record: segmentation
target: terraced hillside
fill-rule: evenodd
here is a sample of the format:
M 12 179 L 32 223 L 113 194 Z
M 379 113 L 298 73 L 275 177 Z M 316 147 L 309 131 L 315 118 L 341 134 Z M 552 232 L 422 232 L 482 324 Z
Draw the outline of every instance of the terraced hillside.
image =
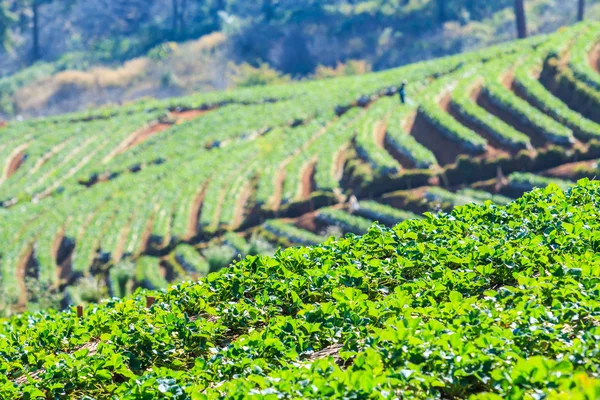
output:
M 534 187 L 554 182 L 566 186 L 576 178 L 597 176 L 596 159 L 600 158 L 600 25 L 589 22 L 555 34 L 385 72 L 355 77 L 205 94 L 166 101 L 150 100 L 121 107 L 11 124 L 0 129 L 0 159 L 4 164 L 0 188 L 0 252 L 2 297 L 6 310 L 21 310 L 40 301 L 38 290 L 68 294 L 63 303 L 82 302 L 77 287 L 92 277 L 112 295 L 125 295 L 139 286 L 159 288 L 172 281 L 203 275 L 216 268 L 207 254 L 211 252 L 253 253 L 251 241 L 259 237 L 278 245 L 317 243 L 333 233 L 364 233 L 374 219 L 390 225 L 428 211 L 446 211 L 459 204 L 493 202 L 506 203 Z M 405 79 L 408 83 L 408 105 L 399 104 L 396 87 Z

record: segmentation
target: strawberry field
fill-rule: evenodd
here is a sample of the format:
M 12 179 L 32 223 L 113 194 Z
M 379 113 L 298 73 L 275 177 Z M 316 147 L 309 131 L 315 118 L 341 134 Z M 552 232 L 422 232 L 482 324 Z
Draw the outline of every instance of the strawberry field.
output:
M 103 298 L 132 295 L 137 288 L 158 289 L 187 280 L 194 280 L 218 270 L 242 256 L 272 255 L 277 248 L 317 244 L 348 233 L 362 234 L 376 221 L 389 227 L 403 221 L 422 218 L 423 213 L 451 212 L 454 207 L 473 203 L 506 205 L 530 190 L 552 184 L 565 190 L 580 179 L 599 176 L 596 161 L 600 156 L 600 76 L 596 65 L 600 28 L 597 23 L 584 23 L 553 34 L 387 71 L 359 76 L 200 94 L 184 98 L 145 101 L 45 119 L 14 122 L 0 129 L 0 238 L 0 316 L 53 307 L 91 304 Z M 407 81 L 407 104 L 400 104 L 397 91 L 401 81 Z
M 60 313 L 52 311 L 14 316 L 0 325 L 0 397 L 4 399 L 104 398 L 133 399 L 346 398 L 595 399 L 600 395 L 600 313 L 598 304 L 600 225 L 600 184 L 584 179 L 564 193 L 556 184 L 527 194 L 506 206 L 470 204 L 456 208 L 449 214 L 427 214 L 421 219 L 409 219 L 392 228 L 374 225 L 362 236 L 350 235 L 308 248 L 291 248 L 277 252 L 273 257 L 251 256 L 196 282 L 185 282 L 159 292 L 138 291 L 132 298 L 107 300 L 78 314 L 74 308 Z M 290 231 L 273 222 L 276 233 Z M 379 214 L 387 211 L 370 205 Z M 149 269 L 152 260 L 142 259 Z

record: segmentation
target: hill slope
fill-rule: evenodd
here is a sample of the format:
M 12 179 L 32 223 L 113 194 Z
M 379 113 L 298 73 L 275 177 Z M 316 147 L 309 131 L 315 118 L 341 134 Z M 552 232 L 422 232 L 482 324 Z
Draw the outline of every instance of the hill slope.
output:
M 502 204 L 535 187 L 553 182 L 567 187 L 570 180 L 598 174 L 594 160 L 600 157 L 600 75 L 597 68 L 600 28 L 597 24 L 583 24 L 548 36 L 365 76 L 212 93 L 164 101 L 146 101 L 127 106 L 11 124 L 0 131 L 0 159 L 4 164 L 0 190 L 0 245 L 3 312 L 46 306 L 50 300 L 66 305 L 130 293 L 137 287 L 158 288 L 187 277 L 197 277 L 223 266 L 238 254 L 258 254 L 265 239 L 275 244 L 316 243 L 333 233 L 363 233 L 374 219 L 390 225 L 425 211 L 449 210 L 455 205 L 492 200 Z M 400 81 L 408 81 L 408 104 L 402 106 L 396 96 Z M 47 298 L 49 292 L 61 298 Z
M 600 184 L 584 180 L 565 194 L 555 186 L 531 193 L 505 207 L 468 205 L 442 215 L 428 215 L 425 220 L 408 220 L 390 230 L 376 225 L 363 237 L 351 236 L 310 248 L 288 249 L 271 257 L 251 257 L 195 283 L 184 283 L 159 294 L 153 306 L 147 309 L 143 293 L 126 300 L 112 300 L 88 309 L 82 319 L 74 311 L 15 316 L 0 327 L 0 396 L 4 399 L 31 398 L 207 399 L 218 398 L 471 398 L 483 399 L 558 398 L 593 399 L 600 392 L 598 353 L 600 315 L 598 311 Z

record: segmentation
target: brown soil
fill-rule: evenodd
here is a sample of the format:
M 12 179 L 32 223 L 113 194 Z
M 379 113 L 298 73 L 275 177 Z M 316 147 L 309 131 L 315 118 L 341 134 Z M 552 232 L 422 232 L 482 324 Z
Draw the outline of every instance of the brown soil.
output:
M 198 234 L 198 227 L 200 214 L 202 206 L 208 185 L 208 181 L 200 187 L 192 204 L 189 215 L 188 224 L 185 240 L 190 240 Z
M 594 47 L 594 48 L 590 54 L 589 60 L 590 64 L 595 71 L 599 73 L 600 73 L 600 44 L 599 44 Z
M 492 159 L 504 154 L 508 154 L 507 149 L 497 140 L 491 135 L 481 129 L 476 125 L 465 119 L 454 110 L 452 103 L 452 97 L 450 92 L 440 100 L 440 107 L 456 120 L 458 122 L 476 133 L 488 142 L 487 150 L 484 156 Z
M 459 155 L 463 152 L 462 148 L 456 143 L 448 139 L 439 132 L 437 128 L 432 125 L 419 111 L 414 120 L 413 126 L 408 126 L 409 132 L 418 142 L 432 151 L 441 166 L 442 166 L 454 163 Z
M 25 279 L 27 270 L 27 266 L 31 263 L 33 254 L 33 245 L 29 245 L 29 246 L 17 263 L 15 275 L 19 289 L 19 296 L 17 304 L 17 309 L 24 311 L 26 308 L 28 300 L 27 289 L 25 282 Z
M 181 111 L 171 111 L 171 114 L 178 120 L 184 121 L 188 121 L 199 117 L 213 110 L 197 110 L 191 109 L 193 110 Z
M 7 127 L 8 125 L 6 121 L 4 121 L 0 120 L 0 129 L 3 128 Z
M 62 243 L 65 238 L 65 234 L 66 230 L 64 225 L 57 233 L 52 244 L 52 248 L 51 252 L 53 260 L 58 260 L 59 256 L 59 251 Z
M 487 132 L 479 127 L 479 126 L 464 118 L 458 113 L 456 111 L 451 102 L 447 111 L 454 118 L 460 123 L 473 131 L 488 141 L 488 147 L 487 156 L 496 155 L 500 154 L 517 153 L 518 151 L 509 147 L 503 146 L 495 137 L 491 135 Z
M 502 83 L 507 89 L 512 90 L 514 85 L 514 73 L 513 71 L 509 71 L 511 72 L 506 73 L 501 77 L 501 81 Z
M 416 168 L 415 163 L 409 158 L 395 149 L 386 138 L 384 145 L 384 149 L 405 169 L 412 169 Z
M 343 175 L 344 167 L 346 162 L 347 156 L 347 152 L 348 148 L 346 144 L 345 146 L 338 150 L 336 154 L 335 155 L 335 162 L 334 166 L 335 170 L 335 176 L 339 182 L 342 179 Z
M 16 385 L 22 385 L 28 383 L 30 379 L 34 380 L 38 380 L 41 375 L 45 374 L 46 370 L 44 367 L 32 373 L 28 373 L 14 380 L 13 383 Z M 97 353 L 100 341 L 94 340 L 78 348 L 77 351 L 87 349 L 88 351 L 88 356 L 91 356 Z
M 242 189 L 240 194 L 235 205 L 234 211 L 234 215 L 232 225 L 230 228 L 232 230 L 238 229 L 244 221 L 244 214 L 246 207 L 246 205 L 252 194 L 252 186 L 250 182 L 247 182 Z
M 537 148 L 545 147 L 548 143 L 541 133 L 534 129 L 522 123 L 514 117 L 508 112 L 494 105 L 482 90 L 476 100 L 477 104 L 488 112 L 499 118 L 509 125 L 510 125 L 517 130 L 527 135 L 530 139 L 533 146 Z
M 24 160 L 25 155 L 25 151 L 23 150 L 16 154 L 10 161 L 7 170 L 7 178 L 10 178 L 18 169 L 22 164 Z
M 143 128 L 136 131 L 129 136 L 122 142 L 111 152 L 104 158 L 103 163 L 106 163 L 116 156 L 125 152 L 147 140 L 149 138 L 164 131 L 172 126 L 170 124 L 159 122 L 154 122 Z
M 582 162 L 577 162 L 565 164 L 559 166 L 545 171 L 540 174 L 544 176 L 569 180 L 575 177 L 576 170 L 579 168 L 590 168 L 597 163 L 595 161 L 580 161 Z
M 12 176 L 19 168 L 23 163 L 25 155 L 25 151 L 29 145 L 29 143 L 27 143 L 19 146 L 13 150 L 7 161 L 3 177 L 0 180 L 0 184 Z
M 280 208 L 281 204 L 283 190 L 283 186 L 285 181 L 286 173 L 286 168 L 287 164 L 292 160 L 288 159 L 280 166 L 280 170 L 275 180 L 275 190 L 270 202 L 270 206 L 273 210 L 277 210 Z
M 387 122 L 385 121 L 377 121 L 374 126 L 373 129 L 373 137 L 376 144 L 378 146 L 383 149 L 384 149 L 384 144 L 385 136 L 387 129 Z
M 280 208 L 282 199 L 284 182 L 285 182 L 287 165 L 299 154 L 303 152 L 313 143 L 324 134 L 327 128 L 331 123 L 331 122 L 320 130 L 296 151 L 282 162 L 279 167 L 279 172 L 276 178 L 275 183 L 275 191 L 272 198 L 271 198 L 268 206 L 273 210 L 276 211 Z
M 313 159 L 308 165 L 304 167 L 302 172 L 301 187 L 301 197 L 303 201 L 309 198 L 311 193 L 315 190 L 316 186 L 315 182 L 314 177 L 316 170 L 316 165 L 317 161 Z

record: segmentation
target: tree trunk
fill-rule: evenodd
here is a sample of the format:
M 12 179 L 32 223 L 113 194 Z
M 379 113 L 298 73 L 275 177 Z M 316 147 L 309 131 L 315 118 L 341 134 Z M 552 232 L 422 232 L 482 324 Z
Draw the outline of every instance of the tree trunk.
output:
M 172 0 L 172 11 L 173 15 L 172 24 L 172 34 L 173 38 L 176 38 L 178 33 L 179 9 L 178 11 L 178 0 Z
M 524 0 L 515 0 L 515 12 L 518 38 L 522 39 L 527 37 L 526 17 L 525 13 L 524 4 Z
M 445 2 L 446 4 L 446 0 L 437 0 L 438 15 L 438 19 L 439 23 L 444 24 L 447 20 L 446 7 Z
M 180 32 L 183 36 L 187 36 L 186 27 L 186 22 L 187 4 L 187 0 L 181 0 L 181 3 L 179 15 L 179 28 Z
M 33 21 L 32 34 L 33 47 L 32 48 L 32 61 L 34 62 L 40 60 L 40 55 L 39 32 L 39 5 L 37 1 L 33 1 L 32 4 Z
M 578 9 L 577 20 L 579 21 L 583 21 L 585 17 L 585 0 L 578 0 Z
M 272 0 L 263 0 L 262 11 L 263 11 L 264 19 L 265 22 L 268 23 L 273 19 L 274 13 L 273 7 Z

